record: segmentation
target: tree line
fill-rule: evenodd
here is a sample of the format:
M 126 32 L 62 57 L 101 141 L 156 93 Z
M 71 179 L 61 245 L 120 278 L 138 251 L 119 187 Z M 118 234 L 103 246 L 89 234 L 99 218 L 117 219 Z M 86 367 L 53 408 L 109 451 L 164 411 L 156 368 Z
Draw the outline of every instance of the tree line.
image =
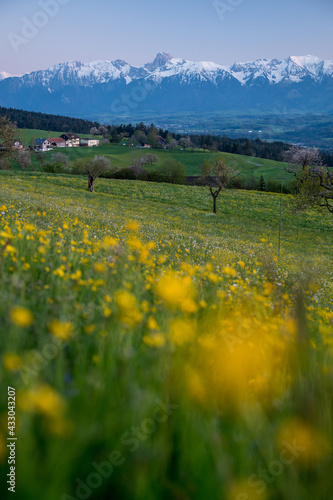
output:
M 99 127 L 99 123 L 82 119 L 64 116 L 40 113 L 41 112 L 31 112 L 18 109 L 1 107 L 0 105 L 0 116 L 5 116 L 19 128 L 43 130 L 48 131 L 57 131 L 89 134 L 90 129 L 95 126 Z
M 252 140 L 245 138 L 234 139 L 230 137 L 211 134 L 181 134 L 158 128 L 153 124 L 147 125 L 142 122 L 138 124 L 125 124 L 104 126 L 97 122 L 77 118 L 27 111 L 11 108 L 0 107 L 0 116 L 5 116 L 19 128 L 35 129 L 49 131 L 54 130 L 84 134 L 103 135 L 105 139 L 111 143 L 117 143 L 126 138 L 132 139 L 136 143 L 146 143 L 155 148 L 172 148 L 178 145 L 184 148 L 201 148 L 205 150 L 216 151 L 251 156 L 278 161 L 283 161 L 283 152 L 291 146 L 287 143 L 278 141 L 270 142 L 259 139 Z M 328 152 L 320 152 L 324 164 L 333 167 L 333 154 Z

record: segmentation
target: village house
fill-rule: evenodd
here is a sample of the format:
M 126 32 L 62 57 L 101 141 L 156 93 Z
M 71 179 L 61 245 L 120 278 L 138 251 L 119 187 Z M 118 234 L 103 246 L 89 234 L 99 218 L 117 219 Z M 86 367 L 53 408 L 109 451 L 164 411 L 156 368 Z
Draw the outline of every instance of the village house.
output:
M 50 141 L 46 138 L 39 138 L 41 139 L 36 139 L 35 144 L 35 151 L 47 151 L 52 148 Z
M 22 150 L 25 149 L 25 148 L 22 142 L 18 140 L 16 140 L 13 145 L 14 149 L 18 150 Z
M 66 140 L 61 137 L 59 138 L 48 138 L 49 142 L 51 143 L 51 147 L 66 147 Z
M 80 145 L 80 140 L 79 136 L 73 133 L 69 133 L 67 134 L 63 134 L 59 137 L 65 140 L 67 148 L 68 147 L 79 147 Z
M 98 139 L 92 138 L 81 138 L 80 141 L 80 146 L 83 147 L 90 147 L 99 146 L 100 141 Z

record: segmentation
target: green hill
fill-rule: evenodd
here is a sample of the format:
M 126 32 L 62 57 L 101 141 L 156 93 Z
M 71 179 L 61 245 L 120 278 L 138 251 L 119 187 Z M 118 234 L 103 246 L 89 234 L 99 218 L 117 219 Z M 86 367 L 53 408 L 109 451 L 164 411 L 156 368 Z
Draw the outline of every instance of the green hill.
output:
M 119 144 L 109 144 L 91 148 L 60 148 L 53 151 L 64 153 L 72 161 L 78 158 L 85 158 L 92 157 L 96 155 L 103 155 L 110 159 L 112 164 L 122 168 L 127 168 L 133 165 L 133 156 L 143 155 L 149 152 L 157 155 L 160 163 L 168 158 L 172 158 L 183 163 L 186 167 L 186 176 L 195 176 L 200 175 L 200 166 L 206 159 L 213 160 L 219 156 L 222 156 L 232 168 L 240 171 L 243 177 L 247 177 L 254 176 L 258 180 L 262 174 L 266 180 L 280 178 L 281 174 L 292 179 L 292 176 L 284 171 L 286 164 L 276 161 L 253 157 L 226 153 L 211 153 L 200 149 L 190 150 L 182 150 L 178 147 L 173 150 L 156 149 L 144 150 Z M 30 130 L 22 129 L 24 140 L 28 143 L 39 137 L 58 137 L 62 132 L 48 132 L 40 130 Z M 42 153 L 46 158 L 51 159 L 53 152 Z M 38 170 L 38 164 L 33 157 L 33 168 Z M 88 135 L 82 134 L 77 134 L 81 137 L 85 137 Z M 157 168 L 158 164 L 148 168 Z M 96 137 L 101 140 L 103 137 Z

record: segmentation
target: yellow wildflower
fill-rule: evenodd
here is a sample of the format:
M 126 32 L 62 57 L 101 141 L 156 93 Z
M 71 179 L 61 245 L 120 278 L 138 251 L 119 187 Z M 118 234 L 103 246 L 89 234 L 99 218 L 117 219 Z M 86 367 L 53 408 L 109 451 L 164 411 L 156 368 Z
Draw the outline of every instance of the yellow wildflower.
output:
M 14 371 L 19 370 L 22 365 L 22 361 L 21 357 L 14 353 L 5 353 L 3 357 L 3 364 L 6 369 L 10 371 Z
M 156 291 L 159 297 L 164 301 L 167 306 L 171 307 L 175 307 L 179 306 L 187 299 L 192 297 L 194 293 L 193 285 L 191 280 L 191 278 L 189 282 L 186 278 L 181 279 L 174 275 L 166 275 L 161 277 L 156 287 Z
M 57 419 L 61 417 L 65 410 L 66 405 L 64 399 L 54 389 L 47 385 L 41 385 L 34 389 L 28 390 L 18 394 L 18 406 L 24 411 L 31 413 L 38 413 L 52 419 Z
M 22 327 L 27 327 L 31 326 L 34 321 L 34 318 L 32 313 L 27 309 L 23 307 L 15 307 L 11 310 L 10 315 L 11 321 L 16 325 Z
M 295 460 L 300 463 L 306 465 L 314 465 L 325 458 L 331 451 L 331 447 L 329 444 L 329 438 L 322 433 L 322 432 L 300 419 L 294 418 L 283 424 L 277 436 L 278 444 L 280 449 L 295 447 L 297 446 L 297 450 L 295 452 Z
M 129 221 L 126 225 L 125 227 L 129 230 L 134 232 L 138 232 L 140 228 L 140 224 L 138 222 L 134 221 Z
M 170 334 L 171 340 L 175 345 L 180 346 L 184 345 L 186 343 L 190 342 L 194 338 L 196 330 L 196 325 L 195 321 L 178 318 L 171 322 L 170 327 Z
M 73 325 L 69 322 L 61 322 L 61 321 L 56 319 L 56 320 L 51 321 L 49 325 L 49 331 L 55 336 L 65 341 L 65 340 L 69 340 L 73 335 Z
M 166 343 L 166 339 L 164 335 L 160 333 L 154 333 L 156 334 L 146 335 L 143 338 L 144 343 L 145 343 L 151 347 L 163 347 Z

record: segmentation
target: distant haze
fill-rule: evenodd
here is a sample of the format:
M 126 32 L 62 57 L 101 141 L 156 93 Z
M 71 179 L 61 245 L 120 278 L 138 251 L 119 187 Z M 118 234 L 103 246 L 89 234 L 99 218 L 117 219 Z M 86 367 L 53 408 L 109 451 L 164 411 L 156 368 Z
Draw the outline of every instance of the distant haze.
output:
M 177 57 L 198 61 L 212 61 L 224 65 L 263 58 L 275 58 L 282 59 L 290 55 L 312 54 L 324 59 L 333 59 L 333 31 L 331 27 L 333 18 L 333 2 L 329 0 L 189 0 L 161 2 L 150 0 L 127 0 L 120 2 L 105 0 L 94 2 L 83 0 L 1 0 L 0 57 L 0 71 L 17 74 L 48 68 L 54 64 L 71 60 L 89 61 L 123 59 L 133 65 L 139 65 L 152 61 L 158 51 L 166 51 Z

